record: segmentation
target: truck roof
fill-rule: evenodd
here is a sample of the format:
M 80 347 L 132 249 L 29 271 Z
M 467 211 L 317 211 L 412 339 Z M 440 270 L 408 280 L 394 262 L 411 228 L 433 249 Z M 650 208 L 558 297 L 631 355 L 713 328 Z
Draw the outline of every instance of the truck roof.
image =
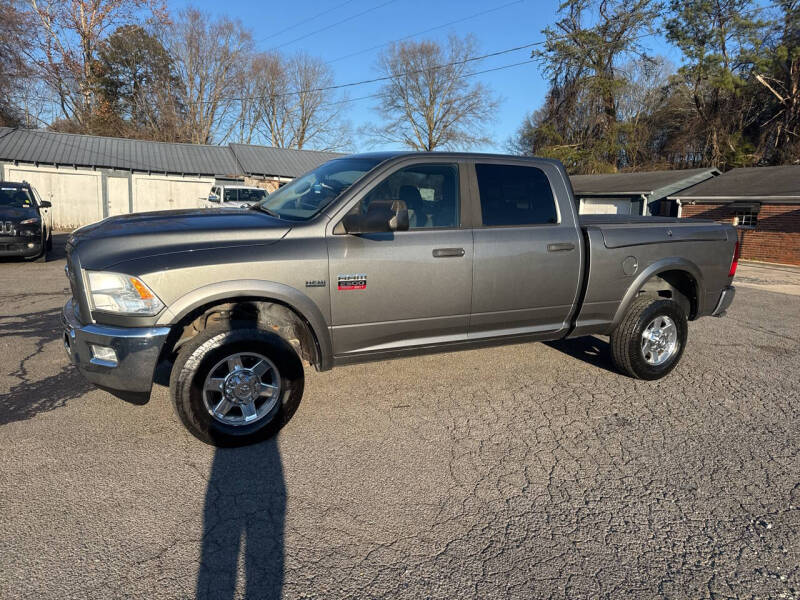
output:
M 360 153 L 343 156 L 334 160 L 350 158 L 360 158 L 375 159 L 383 161 L 402 156 L 439 157 L 475 159 L 483 158 L 488 159 L 529 160 L 533 160 L 561 165 L 561 161 L 542 157 L 504 154 L 490 153 L 478 153 L 454 151 L 399 151 L 384 151 Z

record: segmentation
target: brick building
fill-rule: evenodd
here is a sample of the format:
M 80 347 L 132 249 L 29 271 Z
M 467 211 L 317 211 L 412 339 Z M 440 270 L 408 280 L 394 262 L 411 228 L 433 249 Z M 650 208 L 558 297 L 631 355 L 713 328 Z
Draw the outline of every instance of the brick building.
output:
M 800 165 L 733 169 L 721 176 L 706 181 L 669 197 L 678 205 L 678 216 L 704 218 L 735 224 L 738 228 L 741 245 L 741 258 L 751 260 L 800 265 Z

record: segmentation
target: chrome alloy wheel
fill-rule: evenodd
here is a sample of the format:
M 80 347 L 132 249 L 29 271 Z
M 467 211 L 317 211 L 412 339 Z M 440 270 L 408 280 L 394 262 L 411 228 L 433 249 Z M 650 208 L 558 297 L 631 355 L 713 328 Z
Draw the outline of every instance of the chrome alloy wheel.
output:
M 210 370 L 203 387 L 203 397 L 206 408 L 213 418 L 226 425 L 237 426 L 251 425 L 272 413 L 280 398 L 280 375 L 275 364 L 263 355 L 243 352 L 231 355 L 220 361 Z
M 658 316 L 650 322 L 644 330 L 642 334 L 641 352 L 643 357 L 648 364 L 655 366 L 661 365 L 668 361 L 677 351 L 679 346 L 677 326 L 671 318 L 667 316 Z

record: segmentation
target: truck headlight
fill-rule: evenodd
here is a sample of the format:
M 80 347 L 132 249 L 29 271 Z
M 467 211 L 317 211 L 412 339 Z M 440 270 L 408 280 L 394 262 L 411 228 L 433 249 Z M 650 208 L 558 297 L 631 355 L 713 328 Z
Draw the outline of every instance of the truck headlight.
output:
M 28 219 L 19 222 L 19 225 L 36 225 L 40 223 L 40 219 L 37 217 Z
M 158 297 L 138 278 L 119 273 L 92 271 L 87 272 L 91 299 L 94 309 L 124 314 L 141 315 L 151 316 L 157 314 L 164 306 Z

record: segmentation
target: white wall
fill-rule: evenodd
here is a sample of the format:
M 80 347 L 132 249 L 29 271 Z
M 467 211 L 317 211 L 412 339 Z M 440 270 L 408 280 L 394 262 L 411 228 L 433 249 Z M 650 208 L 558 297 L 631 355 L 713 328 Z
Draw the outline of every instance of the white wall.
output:
M 52 201 L 53 227 L 59 229 L 69 229 L 103 219 L 102 184 L 102 174 L 98 171 L 24 165 L 5 164 L 3 171 L 3 179 L 9 181 L 27 181 L 36 188 L 43 200 Z
M 196 208 L 204 206 L 208 195 L 214 182 L 214 178 L 188 177 L 165 175 L 151 175 L 136 173 L 132 174 L 133 201 L 134 212 L 188 208 Z
M 603 198 L 587 197 L 580 198 L 579 213 L 587 215 L 592 214 L 632 214 L 636 215 L 640 214 L 641 206 L 640 202 L 633 202 L 628 198 L 619 198 L 607 197 Z
M 132 212 L 202 207 L 214 181 L 213 177 L 147 174 L 115 170 L 44 166 L 26 164 L 0 163 L 0 179 L 8 181 L 27 181 L 35 187 L 43 199 L 51 201 L 54 228 L 68 230 L 100 220 L 108 216 Z

